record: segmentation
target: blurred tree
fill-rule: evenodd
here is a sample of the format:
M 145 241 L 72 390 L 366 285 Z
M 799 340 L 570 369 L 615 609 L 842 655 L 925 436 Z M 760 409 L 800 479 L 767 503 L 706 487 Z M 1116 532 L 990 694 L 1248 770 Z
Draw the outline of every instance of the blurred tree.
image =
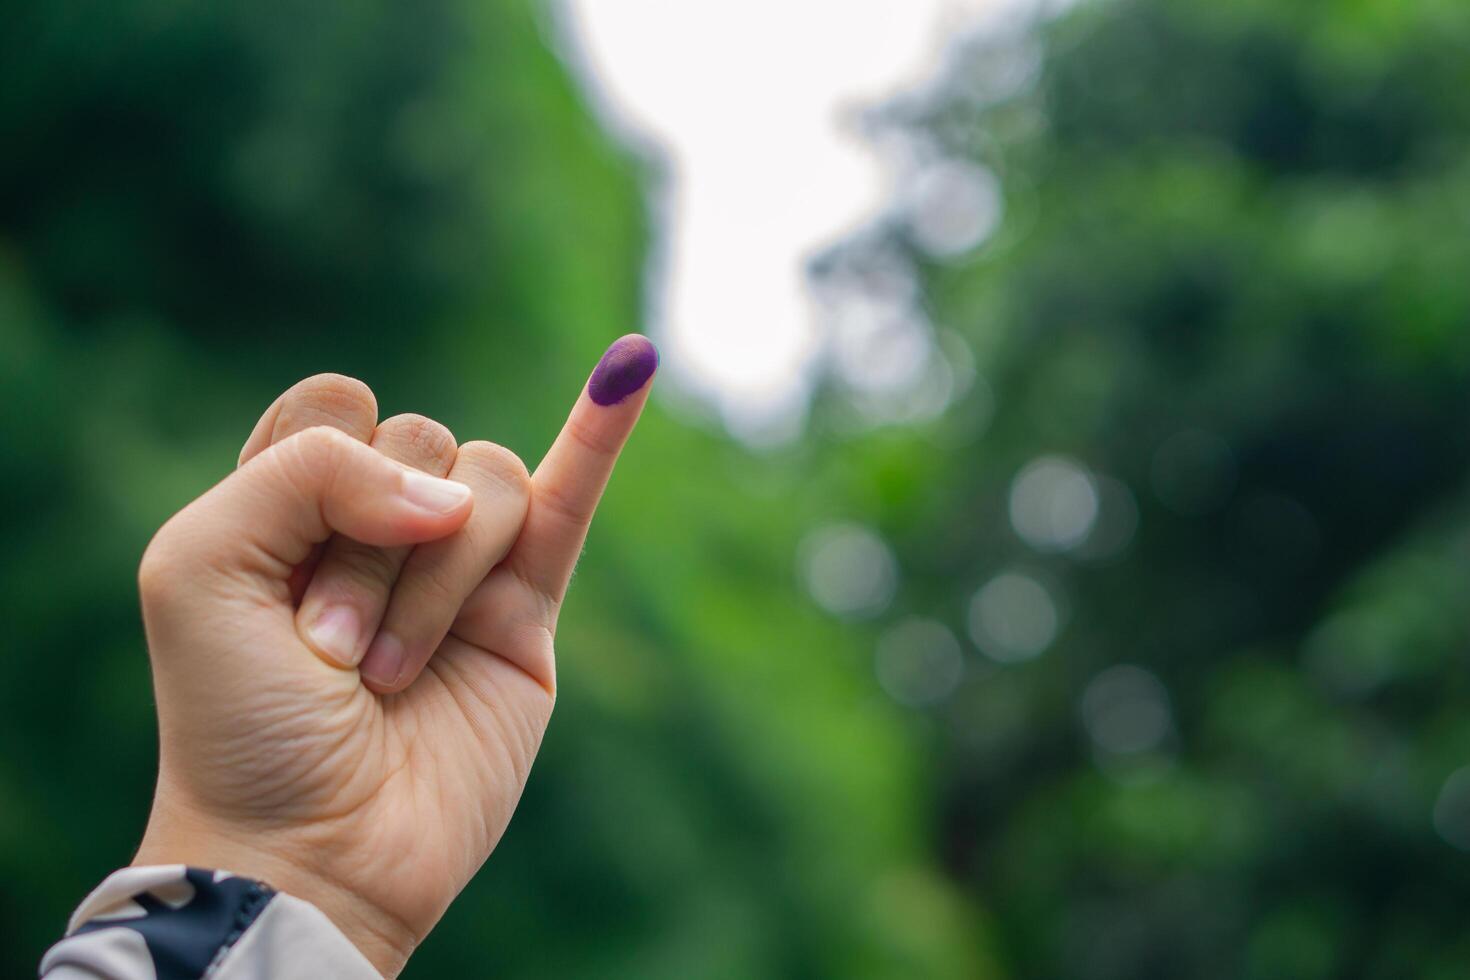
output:
M 490 436 L 537 460 L 603 346 L 639 321 L 646 221 L 636 164 L 606 142 L 545 42 L 555 26 L 528 0 L 261 4 L 47 3 L 9 3 L 0 51 L 0 497 L 4 515 L 0 593 L 8 681 L 0 693 L 0 953 L 0 974 L 26 976 L 85 891 L 132 854 L 152 793 L 153 723 L 133 582 L 136 560 L 154 527 L 229 469 L 258 412 L 295 379 L 322 369 L 356 374 L 374 386 L 384 416 L 412 409 L 443 419 L 463 438 Z M 920 764 L 903 720 L 852 666 L 859 635 L 791 599 L 794 540 L 823 502 L 799 497 L 804 473 L 786 457 L 762 459 L 651 410 L 611 489 L 561 629 L 562 703 L 525 802 L 502 847 L 411 964 L 407 976 L 976 976 L 987 968 L 963 901 L 928 858 Z
M 1470 954 L 1457 922 L 1470 896 L 1470 688 L 1466 688 L 1470 335 L 1469 11 L 1457 2 L 1118 0 L 1077 10 L 1040 31 L 981 38 L 952 62 L 943 84 L 887 111 L 924 165 L 892 222 L 833 254 L 817 269 L 821 294 L 860 323 L 937 327 L 939 344 L 912 378 L 837 332 L 838 370 L 813 419 L 818 438 L 755 456 L 656 408 L 643 425 L 608 497 L 562 628 L 562 703 L 522 810 L 501 848 L 412 964 L 408 976 L 685 976 L 1449 977 Z M 25 975 L 82 893 L 129 854 L 145 816 L 155 748 L 132 568 L 153 527 L 228 468 L 256 413 L 290 382 L 319 369 L 355 373 L 374 385 L 384 413 L 419 410 L 537 458 L 602 345 L 637 322 L 645 232 L 639 165 L 607 145 L 544 41 L 553 28 L 529 0 L 416 4 L 22 3 L 0 35 L 0 592 L 10 683 L 0 687 L 0 973 Z
M 1461 974 L 1470 949 L 1459 921 L 1470 894 L 1470 786 L 1451 774 L 1469 762 L 1470 518 L 1463 503 L 1470 451 L 1470 8 L 1457 3 L 1123 1 L 1082 7 L 1047 26 L 975 39 L 935 89 L 888 106 L 875 123 L 905 133 L 925 182 L 940 181 L 950 193 L 906 200 L 888 223 L 826 257 L 817 270 L 841 304 L 885 304 L 947 339 L 933 356 L 956 399 L 943 416 L 907 429 L 834 436 L 826 465 L 852 510 L 893 542 L 904 581 L 883 635 L 904 637 L 905 616 L 933 616 L 978 646 L 956 691 L 925 714 L 942 732 L 939 832 L 948 869 L 994 911 L 1002 968 L 1017 976 L 1088 978 L 1205 977 L 1446 977 Z M 874 414 L 871 384 L 839 363 L 817 418 L 839 434 Z M 1006 216 L 987 238 L 986 190 L 995 184 Z

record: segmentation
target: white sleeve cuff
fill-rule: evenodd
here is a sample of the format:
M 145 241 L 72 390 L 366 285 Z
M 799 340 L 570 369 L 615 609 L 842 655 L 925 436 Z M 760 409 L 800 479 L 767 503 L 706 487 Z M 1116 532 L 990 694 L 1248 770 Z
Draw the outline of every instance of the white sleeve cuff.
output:
M 175 865 L 128 868 L 112 874 L 84 900 L 70 920 L 65 938 L 49 950 L 40 966 L 44 980 L 316 980 L 380 980 L 380 976 L 358 949 L 316 907 L 300 899 L 274 891 L 266 884 L 227 873 Z

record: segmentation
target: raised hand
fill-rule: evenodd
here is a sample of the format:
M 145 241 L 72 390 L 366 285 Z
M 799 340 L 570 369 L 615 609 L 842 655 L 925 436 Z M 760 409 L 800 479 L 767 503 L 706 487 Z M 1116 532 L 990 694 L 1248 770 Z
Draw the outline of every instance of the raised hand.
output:
M 385 975 L 394 975 L 498 842 L 519 798 L 555 701 L 554 637 L 559 608 L 594 511 L 618 455 L 642 409 L 658 358 L 646 338 L 619 339 L 605 354 L 534 476 L 506 449 L 484 441 L 457 445 L 448 429 L 420 416 L 398 416 L 377 424 L 373 395 L 362 384 L 331 375 L 310 379 L 289 390 L 266 412 L 244 448 L 239 469 L 167 522 L 144 555 L 139 577 L 160 717 L 160 784 L 137 864 L 190 864 L 252 875 L 319 905 Z

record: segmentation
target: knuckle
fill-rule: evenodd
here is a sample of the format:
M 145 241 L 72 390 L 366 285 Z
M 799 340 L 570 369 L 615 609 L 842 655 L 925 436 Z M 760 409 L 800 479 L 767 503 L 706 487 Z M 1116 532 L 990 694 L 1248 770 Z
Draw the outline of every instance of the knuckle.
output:
M 392 417 L 379 425 L 379 430 L 404 447 L 414 460 L 433 461 L 448 461 L 454 458 L 457 444 L 453 433 L 442 423 L 419 414 L 407 413 Z
M 360 444 L 344 433 L 330 426 L 319 425 L 302 430 L 276 446 L 275 452 L 269 454 L 283 470 L 286 478 L 302 492 L 314 485 L 330 484 L 345 459 Z
M 421 609 L 436 609 L 457 607 L 463 599 L 462 591 L 457 585 L 457 578 L 453 569 L 446 567 L 444 563 L 426 562 L 420 564 L 415 570 L 414 580 L 415 590 L 419 600 L 415 605 Z
M 392 585 L 399 573 L 403 559 L 403 553 L 398 549 L 387 549 L 368 546 L 348 539 L 340 539 L 341 546 L 331 570 L 342 574 L 354 584 L 370 592 L 377 592 Z
M 561 486 L 554 484 L 548 484 L 537 487 L 537 505 L 542 506 L 564 520 L 575 525 L 585 525 L 590 523 L 595 513 L 596 503 L 590 503 L 574 495 L 570 494 Z
M 518 661 L 524 670 L 546 690 L 554 703 L 556 687 L 556 665 L 554 629 L 539 622 L 532 622 L 525 625 Z
M 299 454 L 312 460 L 330 460 L 349 450 L 354 441 L 338 429 L 324 425 L 316 425 L 303 430 L 281 445 L 291 445 Z
M 377 403 L 374 393 L 363 381 L 340 374 L 328 373 L 312 376 L 298 383 L 286 394 L 276 428 L 302 428 L 334 419 L 354 429 L 370 430 L 377 417 Z
M 144 551 L 138 566 L 137 579 L 140 598 L 144 606 L 155 606 L 165 601 L 173 590 L 179 576 L 176 545 L 176 521 L 171 519 L 156 532 Z
M 595 430 L 576 418 L 568 419 L 565 430 L 570 438 L 586 451 L 597 457 L 609 457 L 617 455 L 619 447 L 610 437 Z
M 459 448 L 459 459 L 471 465 L 477 470 L 495 479 L 517 497 L 529 499 L 532 479 L 525 463 L 517 454 L 503 446 L 486 441 L 472 441 Z
M 155 543 L 151 543 L 144 552 L 139 564 L 137 576 L 139 593 L 144 602 L 147 603 L 156 598 L 162 591 L 166 583 L 166 564 L 163 560 L 155 539 Z

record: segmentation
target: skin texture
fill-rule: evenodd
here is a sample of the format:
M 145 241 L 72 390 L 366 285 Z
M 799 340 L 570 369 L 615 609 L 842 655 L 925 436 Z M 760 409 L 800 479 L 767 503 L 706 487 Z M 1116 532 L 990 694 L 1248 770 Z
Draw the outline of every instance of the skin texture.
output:
M 418 415 L 378 421 L 372 393 L 358 381 L 325 374 L 300 383 L 271 405 L 244 446 L 239 469 L 167 522 L 144 553 L 139 578 L 160 720 L 160 774 L 154 805 L 136 864 L 184 863 L 248 874 L 317 904 L 386 976 L 394 976 L 498 842 L 517 804 L 555 702 L 555 621 L 601 491 L 646 399 L 650 372 L 612 405 L 600 405 L 585 389 L 534 476 L 510 451 L 483 441 L 456 445 L 448 429 Z M 385 635 L 398 645 L 386 669 L 366 676 Z M 613 348 L 652 349 L 644 338 L 623 338 Z

